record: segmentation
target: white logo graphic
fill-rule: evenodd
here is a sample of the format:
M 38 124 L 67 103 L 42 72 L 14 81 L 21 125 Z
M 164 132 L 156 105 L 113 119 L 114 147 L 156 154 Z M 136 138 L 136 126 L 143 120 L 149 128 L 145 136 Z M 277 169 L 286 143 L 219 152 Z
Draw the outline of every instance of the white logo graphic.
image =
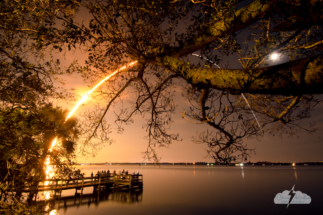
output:
M 289 204 L 310 204 L 311 200 L 311 197 L 306 194 L 299 191 L 294 191 L 295 184 L 292 189 L 288 191 L 289 190 L 286 190 L 281 193 L 277 193 L 275 198 L 274 199 L 274 203 L 277 204 L 287 204 L 287 207 L 285 208 L 288 208 Z

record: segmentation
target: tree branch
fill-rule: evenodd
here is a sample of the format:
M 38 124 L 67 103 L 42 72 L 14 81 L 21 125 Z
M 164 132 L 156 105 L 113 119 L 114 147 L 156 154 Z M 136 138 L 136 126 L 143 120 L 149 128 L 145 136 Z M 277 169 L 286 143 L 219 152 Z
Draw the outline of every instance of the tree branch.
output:
M 284 123 L 285 124 L 289 121 L 286 121 L 282 118 L 288 113 L 289 113 L 292 108 L 299 103 L 299 101 L 303 98 L 300 96 L 296 96 L 294 100 L 286 107 L 286 109 L 282 112 L 281 113 L 277 118 L 275 121 L 280 121 Z
M 323 55 L 318 55 L 318 56 L 292 61 L 287 63 L 264 68 L 246 69 L 225 69 L 203 68 L 199 68 L 174 57 L 166 56 L 161 59 L 157 59 L 155 63 L 163 66 L 184 79 L 193 85 L 202 88 L 211 88 L 228 91 L 232 94 L 248 93 L 255 94 L 289 95 L 315 94 L 319 94 L 323 93 Z
M 99 121 L 97 125 L 92 133 L 92 135 L 88 138 L 87 142 L 88 141 L 93 137 L 94 137 L 97 130 L 100 125 L 101 124 L 102 124 L 103 119 L 109 109 L 111 105 L 115 100 L 131 83 L 132 82 L 138 80 L 138 79 L 136 76 L 135 78 L 131 78 L 118 92 L 111 100 L 107 106 Z
M 255 0 L 250 4 L 242 8 L 237 11 L 231 16 L 217 22 L 213 24 L 202 33 L 185 42 L 178 47 L 168 49 L 167 53 L 173 57 L 178 57 L 185 56 L 194 52 L 200 49 L 204 46 L 216 40 L 232 33 L 243 29 L 263 18 L 270 16 L 275 13 L 274 7 L 276 0 L 263 4 L 261 0 Z
M 173 78 L 175 78 L 179 76 L 177 75 L 173 75 L 169 76 L 157 87 L 151 92 L 151 95 L 153 95 L 163 87 L 167 82 Z M 141 106 L 142 105 L 149 99 L 152 97 L 150 96 L 147 97 L 140 102 L 141 103 L 137 105 L 136 109 L 132 111 L 129 115 L 127 119 L 126 119 L 122 121 L 126 121 L 130 119 L 131 117 Z

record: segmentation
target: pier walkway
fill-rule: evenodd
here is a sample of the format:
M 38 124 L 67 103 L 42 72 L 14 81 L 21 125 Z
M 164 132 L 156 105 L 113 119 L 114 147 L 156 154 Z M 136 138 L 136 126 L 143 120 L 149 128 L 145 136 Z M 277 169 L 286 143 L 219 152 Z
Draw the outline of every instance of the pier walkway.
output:
M 100 191 L 100 189 L 119 189 L 119 188 L 132 190 L 133 189 L 143 189 L 143 175 L 139 174 L 134 175 L 128 174 L 129 175 L 107 174 L 103 174 L 93 177 L 84 177 L 69 179 L 47 179 L 38 183 L 37 190 L 34 185 L 34 187 L 28 185 L 20 192 L 26 193 L 30 193 L 32 199 L 35 193 L 37 195 L 38 192 L 55 191 L 55 195 L 60 195 L 63 190 L 75 189 L 75 194 L 83 195 L 83 189 L 86 187 L 93 187 L 93 192 Z M 80 193 L 77 192 L 80 191 Z

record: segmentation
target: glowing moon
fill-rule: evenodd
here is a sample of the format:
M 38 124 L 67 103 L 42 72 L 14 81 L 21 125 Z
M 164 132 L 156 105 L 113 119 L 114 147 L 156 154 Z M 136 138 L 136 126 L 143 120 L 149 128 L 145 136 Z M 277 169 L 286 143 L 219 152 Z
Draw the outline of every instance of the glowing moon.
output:
M 274 60 L 276 60 L 278 58 L 278 54 L 276 53 L 275 53 L 271 55 L 271 59 Z

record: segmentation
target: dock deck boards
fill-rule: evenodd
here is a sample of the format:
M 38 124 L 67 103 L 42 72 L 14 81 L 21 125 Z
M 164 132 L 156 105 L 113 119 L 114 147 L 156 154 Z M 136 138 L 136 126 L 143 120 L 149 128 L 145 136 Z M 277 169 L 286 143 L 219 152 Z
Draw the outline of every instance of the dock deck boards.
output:
M 43 181 L 38 183 L 37 189 L 33 189 L 27 186 L 26 189 L 23 189 L 22 192 L 36 192 L 53 191 L 58 192 L 56 191 L 62 192 L 62 190 L 74 189 L 83 191 L 83 188 L 88 187 L 93 187 L 95 191 L 95 189 L 99 189 L 103 186 L 108 187 L 112 187 L 116 189 L 121 188 L 128 186 L 129 189 L 141 187 L 142 189 L 143 183 L 143 175 L 117 175 L 109 174 L 111 175 L 103 174 L 104 175 L 93 177 L 87 177 L 71 179 L 47 179 Z

